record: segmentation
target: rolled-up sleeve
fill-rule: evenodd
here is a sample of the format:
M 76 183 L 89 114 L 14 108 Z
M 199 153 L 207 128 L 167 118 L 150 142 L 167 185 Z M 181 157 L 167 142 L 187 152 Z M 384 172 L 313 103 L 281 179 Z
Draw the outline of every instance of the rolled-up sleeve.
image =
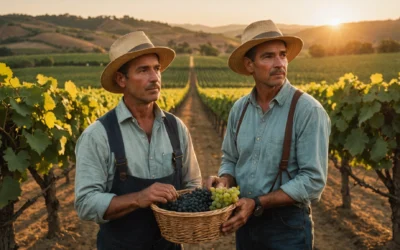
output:
M 108 221 L 102 218 L 115 194 L 109 193 L 106 192 L 107 184 L 107 175 L 108 177 L 107 167 L 109 152 L 109 148 L 104 128 L 101 126 L 92 126 L 97 124 L 93 124 L 88 129 L 84 131 L 78 140 L 75 150 L 76 158 L 75 192 L 75 208 L 80 219 L 94 221 L 98 223 L 104 223 Z
M 236 178 L 235 173 L 235 166 L 236 166 L 239 155 L 234 141 L 235 133 L 234 129 L 235 119 L 235 111 L 237 107 L 235 104 L 234 106 L 231 110 L 229 115 L 228 120 L 226 132 L 223 142 L 222 147 L 222 153 L 223 153 L 221 162 L 221 166 L 218 173 L 218 177 L 224 174 L 228 174 Z
M 184 183 L 185 188 L 194 188 L 202 186 L 202 178 L 201 173 L 197 159 L 192 142 L 190 134 L 187 128 L 181 120 L 177 118 L 180 130 L 180 138 L 182 138 L 181 143 L 181 147 L 183 152 L 182 171 L 183 185 Z
M 327 179 L 329 138 L 331 126 L 329 117 L 326 112 L 322 107 L 313 107 L 299 112 L 298 117 L 301 117 L 302 121 L 296 129 L 297 130 L 296 151 L 296 156 L 299 168 L 299 172 L 294 178 L 283 185 L 280 188 L 293 199 L 300 203 L 307 204 L 314 201 L 318 201 L 326 184 Z

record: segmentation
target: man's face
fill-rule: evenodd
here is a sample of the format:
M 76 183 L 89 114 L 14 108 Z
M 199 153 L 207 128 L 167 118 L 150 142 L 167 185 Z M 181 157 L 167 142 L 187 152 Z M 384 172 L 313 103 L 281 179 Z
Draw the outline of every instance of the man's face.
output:
M 116 73 L 121 74 L 120 77 L 117 76 L 117 81 L 119 85 L 123 88 L 124 98 L 128 98 L 135 103 L 140 104 L 148 104 L 155 101 L 159 99 L 161 87 L 161 67 L 158 58 L 155 54 L 147 54 L 136 58 L 130 62 L 128 70 L 126 76 L 121 77 L 122 73 Z
M 288 61 L 286 55 L 286 47 L 283 41 L 275 40 L 273 41 L 269 41 L 261 44 L 256 47 L 256 51 L 254 61 L 247 58 L 245 58 L 244 62 L 247 70 L 252 74 L 254 79 L 256 83 L 267 85 L 268 87 L 272 87 L 279 86 L 283 84 L 285 80 L 287 72 Z

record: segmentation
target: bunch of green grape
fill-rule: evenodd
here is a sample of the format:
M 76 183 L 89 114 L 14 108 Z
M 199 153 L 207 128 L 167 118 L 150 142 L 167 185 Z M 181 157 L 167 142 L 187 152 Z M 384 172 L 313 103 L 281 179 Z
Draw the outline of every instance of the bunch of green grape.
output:
M 228 189 L 226 188 L 222 188 L 218 187 L 218 188 L 211 187 L 210 189 L 212 202 L 210 207 L 209 208 L 210 210 L 214 210 L 226 207 L 237 202 L 239 199 L 240 192 L 239 190 L 239 186 L 237 187 L 232 187 Z

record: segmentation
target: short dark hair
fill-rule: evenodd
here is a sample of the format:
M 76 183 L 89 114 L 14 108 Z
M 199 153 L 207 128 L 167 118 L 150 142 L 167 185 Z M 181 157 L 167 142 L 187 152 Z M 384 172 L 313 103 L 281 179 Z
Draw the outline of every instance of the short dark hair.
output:
M 122 73 L 125 77 L 129 77 L 126 75 L 128 75 L 128 71 L 131 63 L 136 59 L 138 59 L 136 58 L 138 57 L 134 58 L 123 64 L 123 65 L 116 71 Z M 154 55 L 156 55 L 158 59 L 159 61 L 160 59 L 160 58 L 158 54 L 154 53 Z
M 250 49 L 245 53 L 245 57 L 249 58 L 250 60 L 254 62 L 256 54 L 257 47 L 262 44 L 264 44 L 265 43 L 261 43 L 261 44 L 259 44 L 255 46 Z M 277 39 L 278 42 L 279 41 L 280 41 L 284 43 L 285 47 L 287 47 L 287 45 L 285 41 Z M 272 41 L 276 41 L 276 40 L 272 40 Z M 270 41 L 266 41 L 269 42 L 270 42 Z

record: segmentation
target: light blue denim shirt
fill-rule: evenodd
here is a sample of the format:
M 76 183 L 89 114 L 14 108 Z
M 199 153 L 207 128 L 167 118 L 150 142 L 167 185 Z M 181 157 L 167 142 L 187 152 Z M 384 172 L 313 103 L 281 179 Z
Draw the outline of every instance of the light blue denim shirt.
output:
M 75 207 L 80 218 L 86 220 L 90 220 L 100 223 L 108 222 L 102 218 L 115 194 L 109 193 L 111 189 L 115 171 L 114 160 L 114 154 L 111 153 L 106 132 L 102 124 L 98 120 L 85 130 L 80 137 L 76 145 Z M 165 177 L 173 173 L 172 156 L 173 150 L 165 127 L 163 121 L 165 114 L 156 104 L 155 109 L 155 119 L 152 130 L 151 142 L 149 143 L 146 133 L 142 130 L 137 121 L 132 115 L 122 99 L 116 107 L 116 112 L 124 143 L 126 157 L 128 164 L 128 174 L 136 177 L 149 179 Z M 187 188 L 197 187 L 201 186 L 201 175 L 189 132 L 181 120 L 177 117 L 178 128 L 181 147 L 183 154 L 183 166 L 182 170 L 183 180 L 183 185 Z
M 218 175 L 229 174 L 235 177 L 241 191 L 241 196 L 251 198 L 267 194 L 271 187 L 278 172 L 281 159 L 286 122 L 292 99 L 296 89 L 286 80 L 280 91 L 270 103 L 270 109 L 264 113 L 255 98 L 256 88 L 248 95 L 238 100 L 233 106 L 230 112 L 226 133 L 222 147 L 223 154 L 221 166 Z M 331 123 L 329 117 L 320 103 L 305 92 L 298 101 L 295 112 L 291 146 L 288 170 L 292 178 L 291 181 L 285 172 L 283 173 L 282 184 L 279 188 L 279 179 L 272 190 L 281 189 L 292 198 L 297 201 L 299 206 L 307 205 L 311 202 L 319 199 L 327 181 L 328 155 L 328 147 Z M 250 102 L 241 125 L 237 140 L 237 148 L 234 142 L 238 121 L 245 103 L 250 97 Z

